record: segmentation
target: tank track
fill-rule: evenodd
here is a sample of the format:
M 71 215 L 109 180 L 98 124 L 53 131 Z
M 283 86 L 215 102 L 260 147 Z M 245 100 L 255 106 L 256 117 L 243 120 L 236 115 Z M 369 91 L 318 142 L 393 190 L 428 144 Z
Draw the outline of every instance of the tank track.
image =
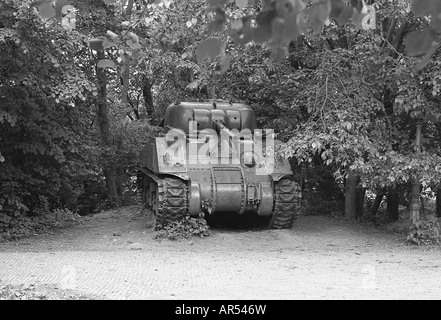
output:
M 138 193 L 138 204 L 152 211 L 156 218 L 156 228 L 161 228 L 170 222 L 179 220 L 185 217 L 188 213 L 188 189 L 187 182 L 175 177 L 159 177 L 156 181 L 145 175 L 139 178 Z M 151 187 L 154 190 L 150 190 Z
M 171 222 L 179 220 L 187 216 L 188 212 L 188 189 L 187 182 L 177 178 L 171 177 L 161 178 L 157 186 L 158 200 L 156 218 L 156 223 L 157 227 L 162 227 Z
M 274 212 L 272 216 L 269 224 L 269 228 L 280 229 L 286 229 L 291 228 L 296 218 L 298 211 L 298 200 L 301 194 L 300 186 L 295 182 L 287 178 L 285 178 L 275 183 L 275 205 Z

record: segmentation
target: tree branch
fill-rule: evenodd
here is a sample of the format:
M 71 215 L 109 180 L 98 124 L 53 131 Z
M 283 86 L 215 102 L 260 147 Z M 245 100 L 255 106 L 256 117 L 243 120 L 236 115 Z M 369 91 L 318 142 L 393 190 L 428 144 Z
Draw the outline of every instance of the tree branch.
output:
M 125 13 L 126 17 L 130 17 L 131 15 L 134 3 L 134 0 L 129 0 L 126 10 L 127 11 Z
M 396 37 L 395 38 L 393 44 L 394 50 L 395 48 L 395 53 L 393 53 L 393 57 L 396 58 L 398 57 L 397 53 L 403 42 L 404 36 L 405 36 L 408 25 L 408 21 L 406 19 L 401 26 Z
M 303 43 L 306 44 L 307 47 L 312 50 L 316 50 L 317 49 L 313 47 L 313 45 L 312 47 L 308 41 L 307 41 L 305 36 L 302 36 Z

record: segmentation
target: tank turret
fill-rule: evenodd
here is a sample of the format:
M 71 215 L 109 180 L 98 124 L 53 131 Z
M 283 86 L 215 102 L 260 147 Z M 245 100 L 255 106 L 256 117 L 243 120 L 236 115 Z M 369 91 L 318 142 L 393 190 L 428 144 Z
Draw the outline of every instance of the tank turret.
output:
M 214 122 L 222 122 L 229 129 L 243 130 L 248 128 L 252 133 L 256 127 L 256 121 L 254 111 L 247 105 L 240 103 L 232 103 L 226 102 L 212 101 L 207 103 L 197 102 L 181 102 L 170 105 L 166 111 L 164 119 L 164 126 L 170 128 L 182 129 L 188 135 L 189 121 L 195 121 L 198 125 L 197 130 L 210 129 L 214 128 Z

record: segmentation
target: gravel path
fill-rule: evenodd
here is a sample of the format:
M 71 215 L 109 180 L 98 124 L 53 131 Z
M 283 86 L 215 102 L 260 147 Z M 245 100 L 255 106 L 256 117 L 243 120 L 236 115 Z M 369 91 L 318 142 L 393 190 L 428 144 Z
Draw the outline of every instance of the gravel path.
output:
M 60 290 L 68 290 L 90 297 L 100 297 L 106 299 L 309 299 L 439 299 L 441 295 L 441 247 L 419 247 L 403 245 L 403 237 L 376 230 L 372 227 L 324 217 L 300 216 L 292 230 L 248 230 L 214 229 L 210 237 L 176 241 L 153 239 L 154 233 L 151 227 L 147 227 L 146 218 L 138 214 L 134 208 L 127 208 L 117 211 L 110 211 L 95 215 L 76 227 L 62 230 L 52 235 L 42 235 L 14 242 L 0 244 L 0 285 L 49 285 Z

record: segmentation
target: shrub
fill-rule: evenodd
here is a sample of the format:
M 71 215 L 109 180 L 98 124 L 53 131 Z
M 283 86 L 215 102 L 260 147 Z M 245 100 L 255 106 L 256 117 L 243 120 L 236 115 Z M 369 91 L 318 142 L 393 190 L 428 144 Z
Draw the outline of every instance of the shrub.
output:
M 187 239 L 194 236 L 198 236 L 202 238 L 210 235 L 209 231 L 209 227 L 205 219 L 196 219 L 188 216 L 180 220 L 171 222 L 166 225 L 157 231 L 157 234 L 155 235 L 155 239 L 162 239 L 177 240 L 185 238 Z
M 422 217 L 416 222 L 411 226 L 407 237 L 407 242 L 411 244 L 418 244 L 416 245 L 425 244 L 440 244 L 440 226 L 438 222 L 436 217 L 432 215 L 427 215 L 429 216 Z

